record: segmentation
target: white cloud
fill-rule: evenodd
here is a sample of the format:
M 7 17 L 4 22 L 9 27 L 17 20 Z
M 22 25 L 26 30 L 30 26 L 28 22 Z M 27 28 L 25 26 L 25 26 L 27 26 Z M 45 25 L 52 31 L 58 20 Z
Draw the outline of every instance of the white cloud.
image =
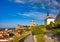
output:
M 53 13 L 58 14 L 60 11 L 60 10 L 55 8 L 55 7 L 51 8 L 48 10 Z
M 35 6 L 31 7 L 34 8 L 35 8 L 35 9 L 39 7 Z
M 19 16 L 23 16 L 30 17 L 35 19 L 44 21 L 46 19 L 47 13 L 37 12 L 29 12 L 22 14 L 18 14 Z M 52 14 L 50 13 L 51 16 L 55 18 L 56 16 L 56 14 Z
M 19 15 L 26 16 L 32 16 L 32 14 L 21 14 Z
M 25 1 L 19 0 L 15 0 L 16 3 L 25 3 Z
M 19 14 L 17 15 L 24 16 L 25 16 L 33 18 L 40 20 L 44 20 L 46 18 L 46 14 L 45 13 L 37 12 L 27 12 L 29 13 Z
M 42 9 L 45 9 L 45 8 L 48 9 L 49 11 L 56 12 L 57 11 L 57 7 L 60 7 L 60 3 L 57 1 L 56 0 L 14 0 L 14 2 L 16 2 L 16 3 L 22 3 L 22 4 L 25 4 L 25 3 L 30 3 L 30 6 L 35 9 L 35 10 L 41 6 Z M 38 5 L 36 3 L 38 3 Z M 48 8 L 46 8 L 47 6 Z M 58 10 L 60 10 L 59 8 Z M 38 6 L 38 5 L 40 5 Z M 11 0 L 12 1 L 12 0 Z M 35 4 L 36 4 L 36 5 Z
M 54 5 L 58 5 L 58 2 L 56 0 L 52 0 L 52 4 Z
M 23 0 L 8 0 L 8 1 L 17 3 L 21 3 L 24 4 L 26 2 Z
M 27 13 L 21 14 L 22 13 L 17 13 L 17 15 L 28 16 L 28 17 L 33 16 L 35 15 L 31 13 Z
M 29 2 L 35 3 L 39 3 L 43 0 L 29 0 Z
M 45 5 L 43 4 L 41 4 L 42 8 L 45 9 Z

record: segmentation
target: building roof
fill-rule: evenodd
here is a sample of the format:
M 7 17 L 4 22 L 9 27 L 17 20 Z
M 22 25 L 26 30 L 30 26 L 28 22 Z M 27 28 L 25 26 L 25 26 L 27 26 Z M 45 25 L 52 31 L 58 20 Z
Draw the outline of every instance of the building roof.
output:
M 55 19 L 51 16 L 47 16 L 47 19 Z

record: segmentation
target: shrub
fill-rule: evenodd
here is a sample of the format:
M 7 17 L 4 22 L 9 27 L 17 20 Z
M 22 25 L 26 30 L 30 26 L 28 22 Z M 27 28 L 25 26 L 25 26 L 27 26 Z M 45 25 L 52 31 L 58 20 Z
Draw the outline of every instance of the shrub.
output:
M 13 37 L 14 35 L 15 34 L 11 33 L 10 32 L 9 37 Z

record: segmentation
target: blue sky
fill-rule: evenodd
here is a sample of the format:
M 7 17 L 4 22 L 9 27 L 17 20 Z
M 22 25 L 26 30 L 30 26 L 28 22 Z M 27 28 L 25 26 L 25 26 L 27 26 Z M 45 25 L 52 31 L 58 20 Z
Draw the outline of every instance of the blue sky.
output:
M 38 24 L 44 24 L 44 20 L 46 17 L 47 12 L 49 12 L 49 14 L 55 18 L 56 16 L 60 11 L 60 0 L 0 0 L 0 27 L 14 27 L 18 24 L 23 25 L 29 25 L 30 21 L 33 20 Z

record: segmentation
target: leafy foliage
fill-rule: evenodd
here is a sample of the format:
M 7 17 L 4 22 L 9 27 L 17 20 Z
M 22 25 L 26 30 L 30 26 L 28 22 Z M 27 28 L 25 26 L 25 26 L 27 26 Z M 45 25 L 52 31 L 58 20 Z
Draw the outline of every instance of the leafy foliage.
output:
M 13 37 L 14 35 L 15 34 L 11 33 L 10 32 L 9 37 Z
M 45 27 L 48 29 L 52 29 L 56 27 L 56 24 L 52 22 L 50 22 L 50 24 Z
M 56 21 L 57 25 L 60 25 L 60 14 L 58 14 L 56 18 Z

